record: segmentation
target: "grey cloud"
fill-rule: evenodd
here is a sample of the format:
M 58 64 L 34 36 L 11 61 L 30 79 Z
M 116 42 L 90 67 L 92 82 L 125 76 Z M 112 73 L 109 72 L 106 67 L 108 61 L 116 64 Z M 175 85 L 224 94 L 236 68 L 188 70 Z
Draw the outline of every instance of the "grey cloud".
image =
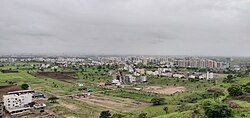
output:
M 71 54 L 148 54 L 171 55 L 208 55 L 231 56 L 250 56 L 249 48 L 250 40 L 250 0 L 41 0 L 0 0 L 0 54 L 27 53 L 62 54 L 64 53 Z

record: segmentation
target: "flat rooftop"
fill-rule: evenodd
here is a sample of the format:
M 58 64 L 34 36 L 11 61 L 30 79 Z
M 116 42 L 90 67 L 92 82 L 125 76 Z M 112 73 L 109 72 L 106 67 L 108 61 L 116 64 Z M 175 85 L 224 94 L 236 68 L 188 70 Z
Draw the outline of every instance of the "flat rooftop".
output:
M 34 93 L 34 91 L 32 90 L 22 90 L 20 91 L 16 91 L 8 92 L 8 94 L 17 94 L 30 93 Z

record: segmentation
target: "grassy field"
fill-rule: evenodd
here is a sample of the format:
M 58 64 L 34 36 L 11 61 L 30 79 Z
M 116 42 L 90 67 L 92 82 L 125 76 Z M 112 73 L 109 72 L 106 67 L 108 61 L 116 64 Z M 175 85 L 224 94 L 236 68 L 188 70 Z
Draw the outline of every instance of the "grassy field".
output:
M 216 78 L 215 81 L 211 81 L 203 80 L 195 82 L 173 78 L 161 77 L 149 77 L 149 83 L 136 86 L 136 87 L 155 86 L 160 86 L 164 87 L 171 86 L 184 86 L 188 91 L 174 95 L 158 95 L 146 93 L 145 92 L 132 90 L 133 86 L 126 88 L 121 88 L 112 90 L 104 89 L 97 87 L 98 83 L 112 80 L 111 76 L 107 74 L 107 69 L 88 68 L 83 71 L 77 71 L 75 77 L 79 79 L 74 80 L 70 80 L 70 82 L 66 82 L 46 77 L 38 77 L 32 76 L 39 69 L 35 68 L 31 68 L 31 64 L 20 67 L 19 65 L 18 73 L 0 73 L 0 86 L 12 84 L 14 85 L 21 86 L 24 82 L 30 85 L 31 89 L 44 93 L 48 97 L 53 95 L 59 97 L 58 103 L 46 103 L 48 106 L 48 108 L 57 114 L 64 117 L 93 118 L 98 117 L 101 111 L 106 110 L 111 110 L 112 113 L 119 113 L 125 115 L 125 118 L 137 118 L 139 114 L 143 113 L 147 113 L 147 117 L 166 118 L 184 118 L 193 117 L 194 113 L 193 112 L 196 108 L 200 108 L 200 112 L 194 116 L 196 118 L 200 118 L 204 117 L 204 112 L 200 106 L 205 99 L 213 99 L 211 96 L 206 98 L 201 97 L 208 89 L 213 88 L 219 88 L 225 91 L 225 95 L 218 99 L 220 101 L 227 97 L 228 93 L 226 92 L 227 88 L 234 84 L 239 84 L 241 85 L 250 82 L 250 77 L 236 78 L 236 83 L 223 83 L 223 78 Z M 126 98 L 138 101 L 143 102 L 149 103 L 153 97 L 161 97 L 165 98 L 166 104 L 157 106 L 148 105 L 144 107 L 141 107 L 136 110 L 129 112 L 119 112 L 119 109 L 117 110 L 108 109 L 101 106 L 97 106 L 80 101 L 67 98 L 68 95 L 76 94 L 79 93 L 78 86 L 81 82 L 84 86 L 93 91 L 93 94 L 98 94 L 109 97 L 110 99 L 115 100 L 119 98 L 123 99 Z M 245 101 L 237 100 L 231 98 L 229 99 L 241 107 L 235 108 L 234 111 L 235 117 L 242 117 L 243 113 L 246 117 L 250 117 L 250 103 Z M 4 67 L 0 67 L 0 69 L 7 69 L 11 68 L 16 71 L 16 65 L 12 64 Z M 164 107 L 168 107 L 168 113 L 164 112 Z M 35 72 L 31 74 L 27 73 L 28 70 Z M 72 70 L 68 68 L 63 71 L 67 71 Z M 48 69 L 47 71 L 52 71 Z
M 154 96 L 156 95 L 146 94 L 147 93 L 134 92 L 122 90 L 107 90 L 100 93 L 110 96 L 119 97 L 125 98 L 128 98 L 144 102 L 150 102 L 151 99 L 157 96 Z

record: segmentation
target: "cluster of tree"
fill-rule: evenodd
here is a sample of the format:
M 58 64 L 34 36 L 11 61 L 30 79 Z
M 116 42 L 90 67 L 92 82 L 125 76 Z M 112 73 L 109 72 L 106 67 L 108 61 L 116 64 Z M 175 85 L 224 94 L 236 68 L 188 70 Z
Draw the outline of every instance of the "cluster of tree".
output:
M 108 110 L 106 111 L 102 111 L 100 114 L 99 118 L 120 118 L 124 117 L 124 115 L 116 113 L 112 115 L 110 111 Z
M 239 72 L 237 75 L 237 77 L 249 77 L 250 71 L 250 69 L 248 69 L 242 72 Z
M 202 105 L 203 110 L 204 108 L 205 114 L 208 118 L 226 118 L 233 117 L 233 110 L 227 105 L 222 103 L 214 102 L 216 101 L 206 100 Z
M 14 84 L 17 85 L 16 82 L 12 81 L 5 80 L 7 81 L 4 82 L 12 85 Z
M 29 86 L 29 85 L 25 83 L 21 85 L 22 90 L 28 90 Z
M 236 77 L 230 74 L 225 78 L 224 78 L 223 82 L 228 83 L 234 83 L 236 80 L 235 81 Z
M 165 104 L 165 98 L 162 98 L 156 97 L 152 99 L 151 98 L 151 103 L 153 103 L 153 105 L 161 105 Z
M 217 99 L 219 97 L 224 95 L 224 90 L 217 88 L 213 88 L 209 89 L 205 92 L 198 93 L 194 93 L 188 96 L 183 97 L 180 101 L 182 102 L 193 103 L 197 103 L 199 100 L 211 98 Z
M 137 68 L 141 68 L 150 69 L 157 69 L 159 67 L 153 64 L 148 64 L 146 65 L 142 63 L 137 63 L 139 64 L 133 65 Z
M 57 103 L 57 100 L 60 99 L 55 96 L 52 96 L 48 98 L 48 101 L 50 101 L 50 103 Z
M 140 114 L 139 114 L 138 118 L 148 118 L 147 113 L 142 113 Z
M 100 114 L 99 118 L 122 118 L 126 116 L 121 114 L 116 113 L 112 115 L 110 111 L 108 110 L 106 111 L 102 111 Z M 142 113 L 138 115 L 138 118 L 148 118 L 147 113 Z M 167 108 L 163 108 L 166 109 L 167 111 Z
M 203 68 L 196 70 L 199 72 L 207 72 L 207 71 L 211 72 L 213 70 L 209 68 Z
M 239 96 L 245 94 L 249 94 L 250 92 L 250 82 L 244 85 L 233 85 L 227 89 L 230 96 L 234 97 Z

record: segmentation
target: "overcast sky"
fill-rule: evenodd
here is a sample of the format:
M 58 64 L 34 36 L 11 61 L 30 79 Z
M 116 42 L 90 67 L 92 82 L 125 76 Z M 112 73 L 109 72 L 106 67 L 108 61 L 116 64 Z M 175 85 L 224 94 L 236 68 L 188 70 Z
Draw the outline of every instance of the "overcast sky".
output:
M 16 54 L 20 53 L 47 54 L 126 54 L 169 55 L 196 55 L 219 56 L 250 56 L 250 0 L 0 0 L 0 54 Z

